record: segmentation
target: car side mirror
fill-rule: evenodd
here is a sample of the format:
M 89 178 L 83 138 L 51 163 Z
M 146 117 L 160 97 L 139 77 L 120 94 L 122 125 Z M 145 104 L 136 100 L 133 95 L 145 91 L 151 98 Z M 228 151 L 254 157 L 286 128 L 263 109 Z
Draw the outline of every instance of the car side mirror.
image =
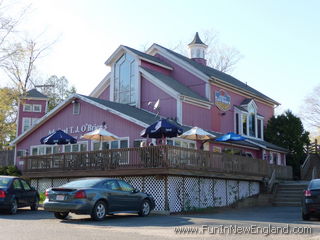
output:
M 137 189 L 135 189 L 131 192 L 134 193 L 138 193 L 141 192 Z

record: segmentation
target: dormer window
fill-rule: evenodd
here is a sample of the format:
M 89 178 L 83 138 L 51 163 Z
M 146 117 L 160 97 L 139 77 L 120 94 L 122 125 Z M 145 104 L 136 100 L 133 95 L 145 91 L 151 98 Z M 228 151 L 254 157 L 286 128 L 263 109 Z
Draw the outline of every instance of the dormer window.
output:
M 235 118 L 234 122 L 235 126 L 234 131 L 239 134 L 249 137 L 254 138 L 263 139 L 263 119 L 265 118 L 257 113 L 258 108 L 254 100 L 250 99 L 246 99 L 241 105 L 242 106 L 235 106 L 235 113 L 234 118 Z
M 114 101 L 117 102 L 126 104 L 135 105 L 136 103 L 136 69 L 137 65 L 134 57 L 129 54 L 126 53 L 115 63 L 114 68 Z

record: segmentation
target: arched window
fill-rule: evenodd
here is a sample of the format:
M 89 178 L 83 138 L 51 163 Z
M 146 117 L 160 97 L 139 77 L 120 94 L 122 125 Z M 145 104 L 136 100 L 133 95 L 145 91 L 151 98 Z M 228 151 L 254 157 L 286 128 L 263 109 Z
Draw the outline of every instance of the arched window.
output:
M 256 109 L 253 104 L 251 104 L 248 106 L 248 110 L 249 114 L 248 117 L 249 119 L 248 118 L 249 128 L 249 136 L 254 137 L 256 137 Z
M 136 86 L 135 88 L 136 80 L 135 72 L 136 68 L 136 64 L 135 59 L 131 55 L 126 53 L 115 63 L 114 70 L 114 101 L 117 102 L 128 104 L 132 104 L 132 105 L 136 104 Z

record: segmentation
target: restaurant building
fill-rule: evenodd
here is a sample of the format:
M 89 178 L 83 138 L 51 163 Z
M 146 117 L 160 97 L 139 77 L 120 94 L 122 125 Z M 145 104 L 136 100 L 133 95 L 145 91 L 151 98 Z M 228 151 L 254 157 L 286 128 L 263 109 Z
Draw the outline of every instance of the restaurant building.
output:
M 208 142 L 204 144 L 204 151 L 219 153 L 229 153 L 257 160 L 261 159 L 269 164 L 286 166 L 286 150 L 264 140 L 264 128 L 269 120 L 274 114 L 274 109 L 279 103 L 243 82 L 227 74 L 207 66 L 205 55 L 207 46 L 201 40 L 197 33 L 189 46 L 190 56 L 187 57 L 157 44 L 153 44 L 145 53 L 123 45 L 118 47 L 104 63 L 112 69 L 88 96 L 77 94 L 71 96 L 49 112 L 47 112 L 48 98 L 36 90 L 30 90 L 24 98 L 20 100 L 18 121 L 17 138 L 12 142 L 16 150 L 15 164 L 22 169 L 26 168 L 24 156 L 35 156 L 53 154 L 61 152 L 72 153 L 111 149 L 126 149 L 140 146 L 141 141 L 147 141 L 159 145 L 154 139 L 144 139 L 140 137 L 141 131 L 148 126 L 161 118 L 167 118 L 181 126 L 185 131 L 195 126 L 200 127 L 218 137 L 228 132 L 234 132 L 244 136 L 246 140 L 232 143 L 226 142 Z M 40 139 L 59 128 L 78 139 L 77 144 L 60 146 L 52 145 L 40 145 Z M 98 127 L 103 127 L 118 138 L 118 140 L 104 143 L 82 139 L 82 135 L 93 130 Z M 166 144 L 178 147 L 192 149 L 199 149 L 199 144 L 193 141 L 177 138 L 167 138 Z M 121 165 L 130 164 L 130 156 L 119 159 Z

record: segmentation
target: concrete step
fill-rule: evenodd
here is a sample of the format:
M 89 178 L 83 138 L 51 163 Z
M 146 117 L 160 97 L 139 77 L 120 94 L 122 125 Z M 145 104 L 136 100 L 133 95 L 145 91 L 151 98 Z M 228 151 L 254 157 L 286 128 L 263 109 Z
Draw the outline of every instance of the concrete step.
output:
M 291 198 L 286 197 L 282 197 L 276 196 L 274 200 L 276 202 L 300 202 L 302 199 L 302 197 L 289 197 Z
M 283 202 L 273 202 L 273 205 L 276 206 L 301 206 L 301 202 L 289 202 L 285 201 L 287 202 L 281 201 Z
M 289 189 L 287 190 L 292 189 L 297 189 L 295 190 L 306 189 L 307 187 L 308 186 L 300 185 L 280 185 L 279 184 L 278 189 Z

